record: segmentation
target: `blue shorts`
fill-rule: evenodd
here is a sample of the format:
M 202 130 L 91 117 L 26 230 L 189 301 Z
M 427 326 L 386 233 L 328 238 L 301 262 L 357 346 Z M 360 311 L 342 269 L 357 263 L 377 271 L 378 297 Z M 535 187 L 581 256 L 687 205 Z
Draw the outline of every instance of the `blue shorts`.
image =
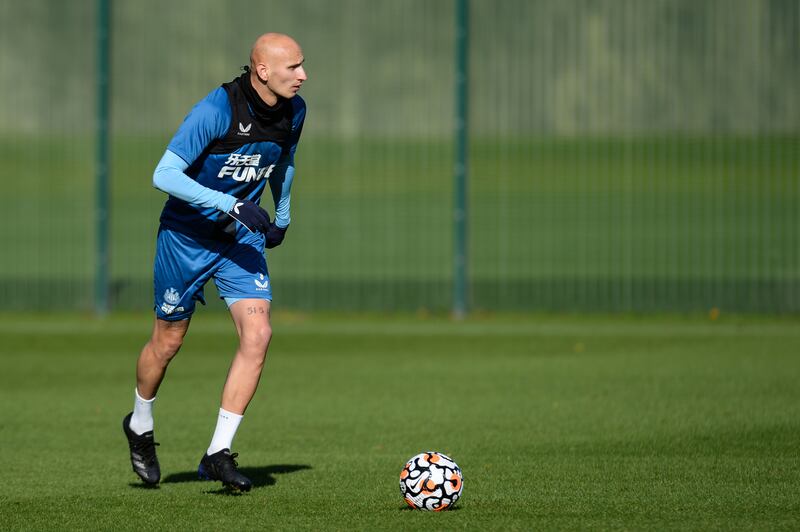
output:
M 260 233 L 247 233 L 243 240 L 226 242 L 189 236 L 161 226 L 158 233 L 154 267 L 154 295 L 156 316 L 161 320 L 176 321 L 188 318 L 195 311 L 196 300 L 204 304 L 203 287 L 212 277 L 221 298 L 253 298 L 271 301 L 272 297 L 268 271 L 263 251 L 265 242 L 264 235 Z

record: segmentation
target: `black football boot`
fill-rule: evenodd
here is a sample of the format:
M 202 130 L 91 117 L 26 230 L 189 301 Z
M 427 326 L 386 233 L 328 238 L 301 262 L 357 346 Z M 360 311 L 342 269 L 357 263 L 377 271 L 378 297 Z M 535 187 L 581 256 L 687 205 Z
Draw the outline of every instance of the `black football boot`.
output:
M 123 429 L 129 444 L 131 464 L 134 472 L 148 485 L 157 485 L 160 480 L 160 468 L 155 449 L 159 444 L 154 441 L 154 435 L 153 431 L 149 431 L 142 434 L 138 435 L 130 429 L 130 421 L 133 413 L 131 411 L 123 420 Z
M 198 469 L 198 475 L 201 480 L 219 480 L 228 488 L 237 491 L 247 492 L 251 489 L 252 485 L 251 481 L 237 470 L 238 463 L 234 460 L 238 455 L 238 453 L 231 454 L 230 450 L 226 448 L 211 455 L 205 454 L 201 460 Z

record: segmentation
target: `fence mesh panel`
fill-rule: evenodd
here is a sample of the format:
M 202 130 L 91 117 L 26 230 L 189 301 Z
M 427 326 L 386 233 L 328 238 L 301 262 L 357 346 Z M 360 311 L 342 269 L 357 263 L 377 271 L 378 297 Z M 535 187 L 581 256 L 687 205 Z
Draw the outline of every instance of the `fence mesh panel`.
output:
M 469 289 L 472 308 L 491 310 L 686 311 L 719 308 L 738 311 L 797 312 L 800 308 L 800 6 L 795 0 L 558 0 L 470 1 Z M 308 103 L 308 119 L 298 151 L 291 226 L 285 244 L 268 254 L 276 305 L 301 309 L 447 309 L 451 305 L 453 258 L 454 3 L 416 0 L 270 1 L 112 1 L 111 290 L 113 309 L 147 309 L 152 303 L 152 265 L 157 218 L 166 196 L 151 187 L 152 170 L 190 106 L 219 84 L 238 75 L 254 39 L 265 30 L 292 34 L 303 46 L 309 78 L 301 93 Z M 95 2 L 8 0 L 0 4 L 0 157 L 7 219 L 1 225 L 0 310 L 91 309 L 96 256 L 95 147 Z

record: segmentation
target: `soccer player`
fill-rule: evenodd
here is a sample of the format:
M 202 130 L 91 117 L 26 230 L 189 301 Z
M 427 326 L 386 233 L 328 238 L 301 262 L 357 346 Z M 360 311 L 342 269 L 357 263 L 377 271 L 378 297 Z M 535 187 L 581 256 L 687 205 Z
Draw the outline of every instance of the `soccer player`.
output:
M 197 301 L 204 304 L 203 287 L 212 278 L 231 315 L 240 340 L 222 392 L 220 409 L 211 442 L 199 464 L 198 473 L 201 479 L 217 480 L 233 490 L 248 491 L 252 482 L 239 471 L 231 446 L 242 417 L 257 388 L 271 336 L 270 316 L 271 284 L 263 249 L 281 245 L 290 222 L 290 191 L 294 175 L 294 156 L 306 114 L 305 102 L 296 94 L 306 79 L 303 53 L 297 42 L 285 34 L 268 33 L 258 37 L 251 50 L 249 66 L 241 76 L 213 90 L 191 110 L 169 144 L 153 175 L 154 186 L 170 195 L 161 213 L 154 267 L 155 320 L 152 335 L 138 358 L 134 410 L 123 419 L 123 430 L 128 439 L 132 468 L 146 484 L 155 485 L 161 480 L 155 445 L 152 406 L 168 365 L 180 348 Z M 275 205 L 275 221 L 258 204 L 267 184 Z

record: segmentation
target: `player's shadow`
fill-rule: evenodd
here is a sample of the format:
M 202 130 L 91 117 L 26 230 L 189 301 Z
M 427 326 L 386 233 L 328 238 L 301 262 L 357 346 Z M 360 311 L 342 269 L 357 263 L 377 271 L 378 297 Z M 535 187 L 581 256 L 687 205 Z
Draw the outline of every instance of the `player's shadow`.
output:
M 252 482 L 253 487 L 261 487 L 274 485 L 277 482 L 275 476 L 305 470 L 311 469 L 311 465 L 297 464 L 281 464 L 277 465 L 254 467 L 243 467 L 238 469 L 242 474 L 249 478 Z M 171 474 L 162 479 L 162 483 L 178 483 L 200 481 L 196 470 L 192 471 L 182 472 Z M 226 489 L 212 491 L 212 493 L 228 493 Z

